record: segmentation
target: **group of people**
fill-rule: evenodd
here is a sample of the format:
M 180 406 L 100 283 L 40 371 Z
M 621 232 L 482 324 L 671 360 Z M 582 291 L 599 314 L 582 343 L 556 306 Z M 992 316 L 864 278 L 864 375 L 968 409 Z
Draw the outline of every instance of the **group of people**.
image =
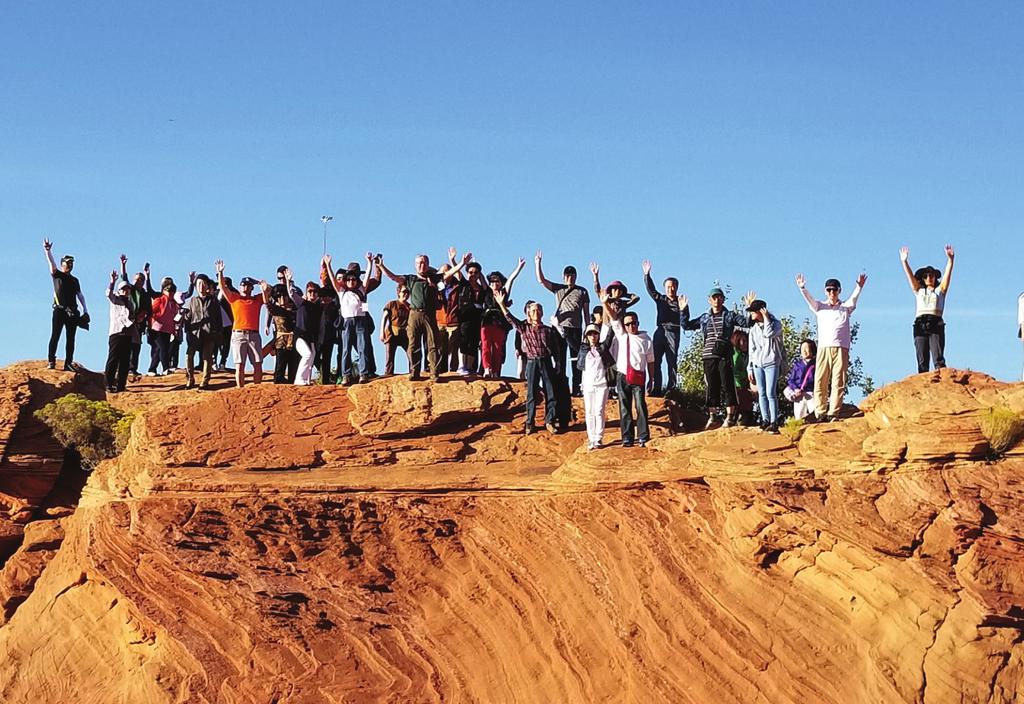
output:
M 650 440 L 646 395 L 662 396 L 676 388 L 681 331 L 700 331 L 709 428 L 740 422 L 738 391 L 756 389 L 762 428 L 778 432 L 780 385 L 799 419 L 830 421 L 839 417 L 846 391 L 852 316 L 868 277 L 861 273 L 850 296 L 843 300 L 839 279 L 825 280 L 823 301 L 812 296 L 801 273 L 795 281 L 817 321 L 817 340 L 803 339 L 797 359 L 786 359 L 781 321 L 752 290 L 737 310 L 727 308 L 725 291 L 716 286 L 707 293 L 707 309 L 694 316 L 675 276 L 663 279 L 661 291 L 655 285 L 650 260 L 642 263 L 645 287 L 657 310 L 653 337 L 642 330 L 634 307 L 641 299 L 618 280 L 601 285 L 599 265 L 591 264 L 592 288 L 580 286 L 574 266 L 564 266 L 560 283 L 544 275 L 542 251 L 533 257 L 536 280 L 554 296 L 554 312 L 546 320 L 541 302 L 526 301 L 522 319 L 513 314 L 512 289 L 526 262 L 521 257 L 508 275 L 496 270 L 486 275 L 472 254 L 449 249 L 447 261 L 435 269 L 426 253 L 415 256 L 413 273 L 397 274 L 386 265 L 382 254 L 365 253 L 365 269 L 356 261 L 335 272 L 330 254 L 321 259 L 319 280 L 296 286 L 289 266 L 278 267 L 276 284 L 243 276 L 235 286 L 222 259 L 214 263 L 215 278 L 190 271 L 188 289 L 180 292 L 172 277 L 163 278 L 158 289 L 152 288 L 149 264 L 129 278 L 125 254 L 111 274 L 106 293 L 110 306 L 106 384 L 112 394 L 125 390 L 129 378 L 136 378 L 143 337 L 150 345 L 149 375 L 168 374 L 178 366 L 178 347 L 185 342 L 186 387 L 205 389 L 230 352 L 237 386 L 244 386 L 250 364 L 252 382 L 261 383 L 264 356 L 274 355 L 274 383 L 311 384 L 316 369 L 322 383 L 363 384 L 378 375 L 371 337 L 377 329 L 367 297 L 380 287 L 385 276 L 395 284 L 395 298 L 382 305 L 379 335 L 386 348 L 385 374 L 393 374 L 398 348 L 405 352 L 413 381 L 427 373 L 435 382 L 444 372 L 497 378 L 505 362 L 508 337 L 513 332 L 518 375 L 527 382 L 527 433 L 532 433 L 541 394 L 544 400 L 544 428 L 559 433 L 571 422 L 571 396 L 583 397 L 590 449 L 601 447 L 607 401 L 613 394 L 619 401 L 622 444 L 643 446 Z M 945 272 L 929 267 L 912 271 L 907 247 L 900 250 L 900 259 L 917 303 L 913 332 L 919 372 L 944 366 L 944 303 L 952 273 L 955 250 L 947 244 Z M 50 240 L 43 240 L 54 288 L 53 323 L 48 359 L 52 369 L 61 333 L 66 341 L 65 369 L 72 369 L 76 328 L 88 326 L 88 310 L 69 255 L 55 263 Z M 591 308 L 591 291 L 600 305 Z M 1020 322 L 1024 330 L 1024 295 Z

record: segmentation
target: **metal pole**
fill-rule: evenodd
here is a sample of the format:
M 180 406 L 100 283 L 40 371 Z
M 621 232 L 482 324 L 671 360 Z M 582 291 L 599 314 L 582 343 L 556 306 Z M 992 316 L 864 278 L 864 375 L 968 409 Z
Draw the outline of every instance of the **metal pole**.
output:
M 327 224 L 333 220 L 332 216 L 325 215 L 321 217 L 321 221 L 323 224 L 323 254 L 326 255 L 327 253 Z

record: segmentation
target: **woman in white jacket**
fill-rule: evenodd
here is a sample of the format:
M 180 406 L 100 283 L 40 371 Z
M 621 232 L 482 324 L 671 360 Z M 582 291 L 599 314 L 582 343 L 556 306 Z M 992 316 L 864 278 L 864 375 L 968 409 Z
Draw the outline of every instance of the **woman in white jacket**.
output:
M 777 389 L 785 357 L 783 345 L 781 322 L 767 310 L 767 305 L 764 300 L 755 299 L 746 307 L 753 321 L 749 334 L 749 345 L 748 376 L 752 384 L 756 384 L 762 421 L 761 428 L 773 433 L 778 433 L 778 410 Z
M 602 341 L 600 327 L 591 323 L 585 331 L 577 361 L 577 366 L 581 373 L 581 389 L 583 393 L 588 441 L 588 450 L 595 450 L 600 448 L 606 420 L 606 405 L 610 390 L 608 383 L 609 372 L 614 368 L 615 360 L 609 349 L 615 337 L 609 333 Z

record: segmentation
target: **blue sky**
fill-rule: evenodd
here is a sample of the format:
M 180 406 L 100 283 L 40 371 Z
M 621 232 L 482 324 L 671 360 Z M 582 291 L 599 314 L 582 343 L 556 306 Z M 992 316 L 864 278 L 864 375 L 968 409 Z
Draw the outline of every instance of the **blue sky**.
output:
M 1017 3 L 558 3 L 88 3 L 8 3 L 0 20 L 0 240 L 13 269 L 0 300 L 5 329 L 0 364 L 44 356 L 49 327 L 49 285 L 40 239 L 49 234 L 59 253 L 73 252 L 96 323 L 80 340 L 80 361 L 100 369 L 106 354 L 105 278 L 123 250 L 134 269 L 151 260 L 155 275 L 183 279 L 190 269 L 211 272 L 214 258 L 225 258 L 229 274 L 271 277 L 278 263 L 289 263 L 301 279 L 313 278 L 321 250 L 321 214 L 333 214 L 330 251 L 341 262 L 380 250 L 391 268 L 409 270 L 418 250 L 440 257 L 449 244 L 475 252 L 486 270 L 510 268 L 542 247 L 548 275 L 598 260 L 605 281 L 620 277 L 633 289 L 641 288 L 641 259 L 652 258 L 655 277 L 677 275 L 690 298 L 701 298 L 715 279 L 758 292 L 778 314 L 808 314 L 792 277 L 803 271 L 820 297 L 823 279 L 835 274 L 848 288 L 861 269 L 870 277 L 856 317 L 863 325 L 857 349 L 867 372 L 883 383 L 914 372 L 913 301 L 899 266 L 898 246 L 911 246 L 911 264 L 942 266 L 942 244 L 952 242 L 959 255 L 947 307 L 947 362 L 1013 380 L 1020 372 L 1022 351 L 1016 336 L 1016 298 L 1022 289 L 1024 136 L 1024 5 Z M 525 270 L 514 296 L 552 301 Z M 392 296 L 388 286 L 369 299 L 375 312 Z M 640 319 L 653 324 L 653 306 L 644 300 Z

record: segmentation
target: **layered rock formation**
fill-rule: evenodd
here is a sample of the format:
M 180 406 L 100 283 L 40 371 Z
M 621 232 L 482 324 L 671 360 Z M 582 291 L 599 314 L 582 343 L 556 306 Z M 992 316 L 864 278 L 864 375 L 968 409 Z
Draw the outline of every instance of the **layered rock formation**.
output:
M 521 386 L 516 382 L 447 380 L 438 385 L 389 378 L 351 389 L 265 386 L 203 394 L 167 391 L 136 422 L 128 450 L 93 473 L 55 554 L 0 632 L 0 696 L 6 702 L 364 702 L 1010 702 L 1024 695 L 1024 581 L 1021 510 L 1024 446 L 993 463 L 977 424 L 980 410 L 997 405 L 1024 412 L 1024 386 L 1001 384 L 980 374 L 948 370 L 909 378 L 876 393 L 863 404 L 864 417 L 808 429 L 798 443 L 743 428 L 668 437 L 664 412 L 655 412 L 654 441 L 645 449 L 611 447 L 587 454 L 582 427 L 560 436 L 522 435 Z

